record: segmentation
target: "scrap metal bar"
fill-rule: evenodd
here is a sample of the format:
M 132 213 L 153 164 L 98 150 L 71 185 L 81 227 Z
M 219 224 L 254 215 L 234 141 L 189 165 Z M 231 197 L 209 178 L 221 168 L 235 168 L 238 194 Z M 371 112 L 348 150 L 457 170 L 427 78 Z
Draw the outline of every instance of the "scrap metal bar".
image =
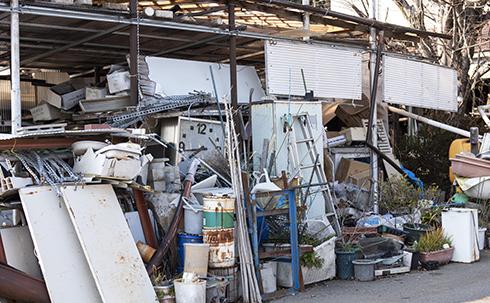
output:
M 5 264 L 0 263 L 0 295 L 20 302 L 31 303 L 50 303 L 48 292 L 45 284 L 43 280 L 39 279 L 15 269 Z
M 388 106 L 388 109 L 393 112 L 402 115 L 430 125 L 436 127 L 464 136 L 470 138 L 471 136 L 470 132 L 439 122 L 420 116 L 398 108 L 392 106 Z
M 139 70 L 138 66 L 139 62 L 138 45 L 139 41 L 138 32 L 138 24 L 131 24 L 129 29 L 130 35 L 130 70 L 130 98 L 132 107 L 138 105 L 138 97 L 139 91 L 138 87 L 139 79 Z M 138 0 L 130 0 L 129 7 L 130 5 L 130 19 L 138 21 Z
M 20 38 L 19 15 L 16 11 L 11 14 L 11 23 L 10 27 L 11 35 L 11 65 L 4 68 L 1 71 L 10 69 L 11 79 L 11 132 L 14 136 L 22 125 L 21 104 L 20 74 L 20 65 L 22 64 L 20 61 Z M 11 7 L 19 7 L 19 0 L 11 0 Z
M 136 204 L 142 227 L 146 242 L 146 244 L 153 248 L 157 248 L 158 244 L 150 218 L 146 201 L 144 197 L 143 192 L 137 189 L 133 189 L 133 193 L 135 197 Z
M 128 26 L 128 25 L 124 24 L 120 24 L 110 29 L 80 40 L 61 47 L 56 48 L 52 50 L 22 61 L 20 63 L 21 66 L 38 60 L 55 54 L 83 44 L 86 42 L 92 41 L 112 33 L 113 32 L 120 30 Z M 0 71 L 4 71 L 10 68 L 7 67 L 0 69 Z
M 259 259 L 272 258 L 287 255 L 291 255 L 291 249 L 289 248 L 290 249 L 285 249 L 281 250 L 259 253 Z M 312 246 L 303 246 L 299 247 L 299 253 L 312 252 L 314 251 Z
M 405 171 L 397 164 L 390 158 L 387 156 L 376 147 L 371 144 L 371 143 L 366 141 L 366 145 L 370 148 L 377 154 L 383 158 L 383 160 L 385 160 L 394 168 L 401 174 L 404 176 L 406 175 Z M 408 180 L 413 186 L 418 187 L 418 184 L 413 179 L 409 178 L 407 178 Z

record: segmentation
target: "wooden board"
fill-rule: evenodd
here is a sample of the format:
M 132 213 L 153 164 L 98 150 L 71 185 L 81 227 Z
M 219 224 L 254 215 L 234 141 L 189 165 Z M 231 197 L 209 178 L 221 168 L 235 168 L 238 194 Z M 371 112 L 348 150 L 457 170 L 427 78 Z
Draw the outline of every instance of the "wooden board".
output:
M 57 197 L 51 186 L 37 186 L 19 189 L 19 193 L 29 228 L 48 290 L 51 302 L 56 303 L 77 303 L 102 302 L 80 244 L 66 208 L 62 200 Z
M 98 289 L 103 301 L 108 303 L 155 302 L 156 296 L 149 278 L 113 189 L 111 185 L 105 184 L 87 185 L 83 187 L 68 186 L 62 189 L 64 202 L 68 210 Z

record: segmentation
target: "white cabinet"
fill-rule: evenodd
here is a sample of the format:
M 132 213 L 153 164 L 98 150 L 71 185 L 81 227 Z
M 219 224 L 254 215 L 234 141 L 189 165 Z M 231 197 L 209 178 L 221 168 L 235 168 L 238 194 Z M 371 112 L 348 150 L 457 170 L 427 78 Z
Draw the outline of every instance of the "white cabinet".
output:
M 481 258 L 477 241 L 478 233 L 478 215 L 476 209 L 460 208 L 451 208 L 448 210 L 442 212 L 442 227 L 445 231 L 446 235 L 451 236 L 452 242 L 455 248 L 451 261 L 458 262 L 469 263 L 477 261 Z

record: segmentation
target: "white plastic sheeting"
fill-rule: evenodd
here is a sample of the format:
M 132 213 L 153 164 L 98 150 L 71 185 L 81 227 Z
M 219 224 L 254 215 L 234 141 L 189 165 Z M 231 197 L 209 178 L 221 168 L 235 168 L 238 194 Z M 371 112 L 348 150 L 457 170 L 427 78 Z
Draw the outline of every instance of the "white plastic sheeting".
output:
M 265 41 L 267 84 L 267 93 L 275 95 L 283 95 L 304 96 L 305 92 L 302 73 L 303 70 L 307 90 L 313 90 L 316 97 L 335 98 L 360 100 L 362 93 L 362 58 L 360 49 L 335 47 L 327 45 L 298 43 L 279 41 Z
M 458 108 L 457 95 L 457 70 L 443 66 L 387 55 L 383 55 L 383 101 L 385 102 L 417 107 L 449 111 L 456 112 Z

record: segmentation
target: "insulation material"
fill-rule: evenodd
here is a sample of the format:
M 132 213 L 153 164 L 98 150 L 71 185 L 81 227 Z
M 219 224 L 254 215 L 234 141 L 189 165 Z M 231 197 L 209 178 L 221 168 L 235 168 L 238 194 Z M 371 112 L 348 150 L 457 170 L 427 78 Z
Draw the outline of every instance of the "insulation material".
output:
M 303 74 L 307 90 L 312 90 L 317 97 L 361 100 L 362 90 L 362 58 L 360 49 L 351 49 L 317 44 L 295 43 L 281 41 L 265 42 L 267 85 L 267 94 L 305 96 L 305 86 L 303 80 Z
M 230 66 L 226 64 L 198 61 L 184 60 L 147 56 L 146 61 L 149 71 L 148 80 L 154 81 L 162 87 L 164 96 L 181 95 L 185 95 L 195 91 L 202 91 L 211 94 L 221 102 L 224 95 L 229 98 L 231 93 L 230 82 Z M 250 66 L 237 65 L 237 88 L 238 102 L 244 103 L 248 103 L 251 88 L 254 88 L 253 101 L 260 101 L 264 94 L 261 84 L 254 67 Z M 213 77 L 217 93 L 216 97 L 213 83 Z M 212 69 L 212 76 L 210 69 Z
M 383 55 L 383 102 L 433 109 L 456 112 L 458 108 L 457 95 L 457 71 L 452 68 L 388 55 Z

